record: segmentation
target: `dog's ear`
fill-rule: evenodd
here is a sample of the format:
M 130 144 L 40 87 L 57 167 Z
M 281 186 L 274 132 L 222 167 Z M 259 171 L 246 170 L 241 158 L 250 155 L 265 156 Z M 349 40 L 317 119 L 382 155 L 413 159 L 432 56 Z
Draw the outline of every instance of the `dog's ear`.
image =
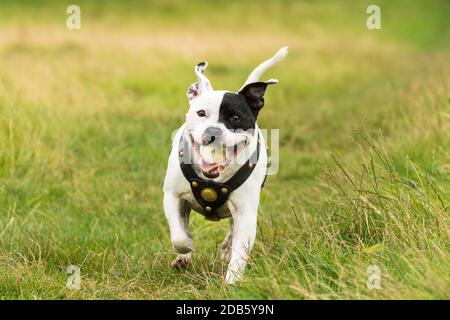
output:
M 252 108 L 253 112 L 254 112 L 256 116 L 264 105 L 264 96 L 267 86 L 269 85 L 278 83 L 278 80 L 273 79 L 263 82 L 254 82 L 246 85 L 237 93 L 243 95 L 248 105 Z
M 186 95 L 189 101 L 195 98 L 200 95 L 200 92 L 199 87 L 197 82 L 193 83 L 192 83 L 188 89 Z
M 202 93 L 213 90 L 212 86 L 209 80 L 204 74 L 205 69 L 207 68 L 208 64 L 206 61 L 204 61 L 197 64 L 194 69 L 197 76 L 197 82 L 192 84 L 191 85 L 188 89 L 187 93 L 187 97 L 189 101 L 201 95 Z

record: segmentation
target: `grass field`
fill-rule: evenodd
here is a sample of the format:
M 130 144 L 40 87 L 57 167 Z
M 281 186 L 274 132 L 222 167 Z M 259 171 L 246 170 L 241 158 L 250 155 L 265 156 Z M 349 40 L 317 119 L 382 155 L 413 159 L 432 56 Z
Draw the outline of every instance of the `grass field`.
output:
M 76 1 L 0 1 L 0 298 L 7 299 L 427 299 L 450 299 L 450 106 L 450 3 L 446 1 L 376 1 L 382 12 L 382 30 L 367 30 L 367 1 L 272 1 L 268 2 L 202 1 Z M 257 239 L 244 280 L 235 286 L 223 285 L 224 269 L 217 250 L 228 228 L 228 222 L 212 223 L 193 213 L 191 227 L 195 242 L 193 265 L 181 274 L 168 267 L 174 256 L 162 207 L 162 187 L 172 131 L 182 124 L 187 106 L 185 91 L 195 79 L 192 66 L 200 60 L 209 60 L 208 76 L 215 87 L 237 91 L 252 68 L 286 44 L 291 48 L 287 59 L 267 73 L 265 78 L 276 77 L 281 83 L 269 89 L 259 123 L 262 128 L 280 128 L 280 171 L 267 179 L 260 205 Z M 81 7 L 81 31 L 66 30 L 66 7 L 74 2 Z M 81 289 L 66 289 L 67 265 L 81 266 Z M 369 266 L 381 268 L 381 289 L 369 290 L 366 285 Z

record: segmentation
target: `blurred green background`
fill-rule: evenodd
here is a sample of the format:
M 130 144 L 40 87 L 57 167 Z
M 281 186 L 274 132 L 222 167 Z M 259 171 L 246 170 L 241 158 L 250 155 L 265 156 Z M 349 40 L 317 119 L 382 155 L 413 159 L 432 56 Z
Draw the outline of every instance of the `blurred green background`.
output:
M 0 297 L 4 299 L 131 299 L 226 298 L 273 299 L 409 299 L 450 298 L 449 235 L 450 110 L 449 105 L 450 3 L 446 1 L 153 1 L 1 1 L 0 10 Z M 179 273 L 168 268 L 174 255 L 162 207 L 162 186 L 172 132 L 183 123 L 187 107 L 185 92 L 194 79 L 193 67 L 198 61 L 209 60 L 208 76 L 215 88 L 237 91 L 251 70 L 285 44 L 291 49 L 287 58 L 264 76 L 278 78 L 280 83 L 267 91 L 266 104 L 258 120 L 262 128 L 280 128 L 280 169 L 277 175 L 269 177 L 262 194 L 256 243 L 244 281 L 233 287 L 223 285 L 224 267 L 218 257 L 218 248 L 228 228 L 228 222 L 212 223 L 193 213 L 191 226 L 195 241 L 194 261 L 189 270 Z M 66 7 L 72 3 L 81 7 L 81 30 L 66 29 Z M 382 30 L 369 30 L 366 26 L 368 4 L 378 4 L 381 9 Z M 82 279 L 80 291 L 66 288 L 66 266 L 80 265 Z M 380 266 L 382 289 L 367 289 L 368 266 Z

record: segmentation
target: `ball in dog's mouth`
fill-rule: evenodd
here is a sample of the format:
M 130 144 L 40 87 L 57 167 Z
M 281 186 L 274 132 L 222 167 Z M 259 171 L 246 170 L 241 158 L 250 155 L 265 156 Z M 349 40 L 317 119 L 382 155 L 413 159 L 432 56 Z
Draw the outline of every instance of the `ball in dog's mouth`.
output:
M 247 142 L 245 141 L 236 144 L 228 147 L 220 143 L 216 144 L 213 143 L 206 145 L 197 144 L 191 135 L 191 142 L 194 149 L 199 159 L 199 167 L 205 177 L 212 179 L 216 178 L 223 172 L 226 167 L 232 160 L 236 158 L 239 153 L 243 150 Z

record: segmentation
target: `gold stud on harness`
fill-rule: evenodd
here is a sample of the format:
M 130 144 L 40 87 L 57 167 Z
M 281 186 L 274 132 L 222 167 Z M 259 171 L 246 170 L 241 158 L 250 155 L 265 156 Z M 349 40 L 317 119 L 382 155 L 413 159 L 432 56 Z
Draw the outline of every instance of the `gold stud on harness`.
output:
M 203 199 L 208 202 L 213 202 L 217 199 L 217 195 L 216 191 L 215 191 L 211 188 L 205 188 L 201 190 L 200 194 Z
M 192 187 L 197 187 L 198 185 L 199 184 L 195 181 L 194 181 L 191 183 Z

